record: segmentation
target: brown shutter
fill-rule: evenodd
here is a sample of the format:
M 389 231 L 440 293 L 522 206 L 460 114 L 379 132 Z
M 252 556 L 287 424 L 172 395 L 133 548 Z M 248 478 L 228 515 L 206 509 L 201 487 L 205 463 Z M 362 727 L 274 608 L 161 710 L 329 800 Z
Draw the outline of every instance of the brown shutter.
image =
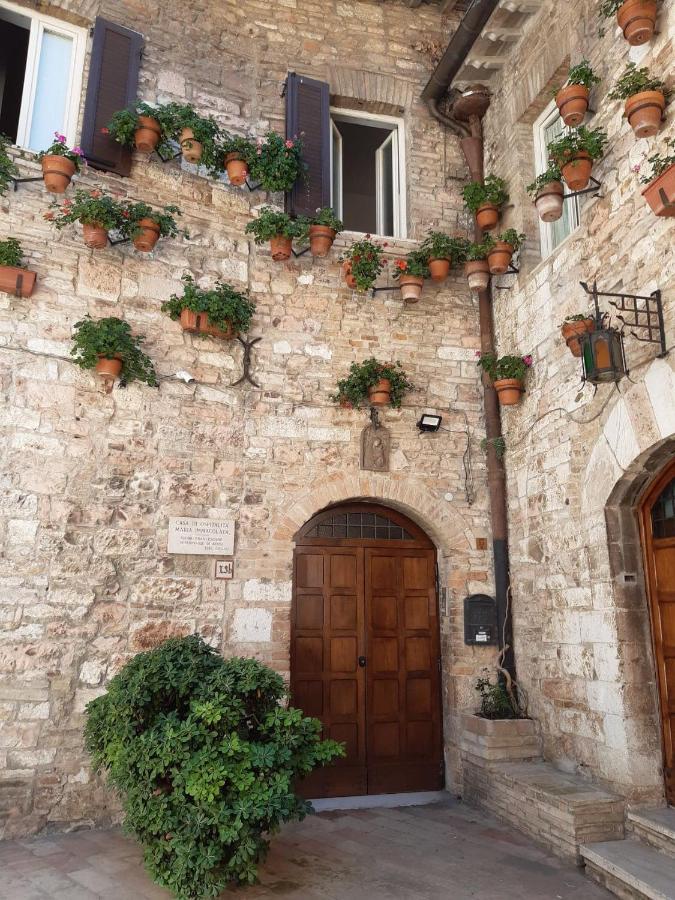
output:
M 81 141 L 82 148 L 89 164 L 95 168 L 111 171 L 121 175 L 128 175 L 131 167 L 131 150 L 123 147 L 102 131 L 115 112 L 128 106 L 137 98 L 138 77 L 144 40 L 140 34 L 98 17 L 95 23 Z
M 288 74 L 286 90 L 286 130 L 287 138 L 301 137 L 303 146 L 303 158 L 308 168 L 305 176 L 296 183 L 288 198 L 288 210 L 291 215 L 313 215 L 318 208 L 330 205 L 330 96 L 328 84 L 292 72 Z

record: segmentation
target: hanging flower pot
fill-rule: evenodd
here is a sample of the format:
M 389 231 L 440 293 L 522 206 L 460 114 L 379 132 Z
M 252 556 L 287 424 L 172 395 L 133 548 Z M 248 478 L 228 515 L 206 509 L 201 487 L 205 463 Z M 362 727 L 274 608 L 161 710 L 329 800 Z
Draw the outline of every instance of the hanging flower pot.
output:
M 571 191 L 576 191 L 585 189 L 589 183 L 592 170 L 593 162 L 589 154 L 584 151 L 578 151 L 561 165 L 561 171 L 564 179 Z
M 18 266 L 8 266 L 2 265 L 0 268 L 0 292 L 17 295 L 25 298 L 30 296 L 33 292 L 36 280 L 36 273 Z
M 136 148 L 141 152 L 150 153 L 154 151 L 159 143 L 162 135 L 162 130 L 159 121 L 152 116 L 144 115 L 138 115 L 137 120 L 137 127 L 134 133 L 134 143 Z
M 450 271 L 451 263 L 449 259 L 440 258 L 436 259 L 429 259 L 430 276 L 433 281 L 440 282 L 444 281 L 448 276 Z
M 479 206 L 475 215 L 477 225 L 484 231 L 490 231 L 497 227 L 499 220 L 499 207 L 492 203 L 484 203 Z
M 99 354 L 98 361 L 95 366 L 95 372 L 104 379 L 114 381 L 120 374 L 122 370 L 122 360 L 118 355 L 111 359 Z
M 255 305 L 248 296 L 236 290 L 229 284 L 217 281 L 214 287 L 205 288 L 198 285 L 191 273 L 184 273 L 181 279 L 183 286 L 182 294 L 175 294 L 161 304 L 161 310 L 169 315 L 172 320 L 179 322 L 182 329 L 188 333 L 208 335 L 224 340 L 230 340 L 240 332 L 249 330 L 255 309 Z M 187 303 L 196 308 L 187 308 Z M 218 326 L 213 320 L 218 321 Z
M 183 307 L 180 313 L 179 318 L 180 325 L 183 330 L 190 333 L 196 333 L 200 331 L 200 322 L 199 322 L 201 314 Z
M 637 138 L 645 138 L 655 135 L 659 131 L 666 103 L 664 94 L 660 91 L 651 90 L 641 92 L 627 98 L 625 102 L 625 115 Z
M 276 235 L 269 240 L 272 259 L 277 262 L 288 260 L 292 254 L 292 238 L 282 235 Z
M 501 406 L 517 405 L 520 401 L 522 393 L 524 393 L 524 387 L 523 382 L 519 379 L 498 379 L 494 381 L 494 387 L 497 393 L 499 402 Z
M 160 225 L 151 218 L 143 217 L 137 223 L 137 232 L 132 241 L 135 248 L 142 252 L 151 252 L 154 248 L 160 236 Z
M 83 239 L 86 246 L 91 249 L 102 249 L 106 247 L 109 239 L 108 230 L 100 224 L 96 223 L 83 223 Z
M 482 259 L 478 260 L 470 260 L 465 263 L 465 274 L 468 280 L 469 288 L 473 291 L 479 291 L 487 289 L 490 279 L 490 268 L 487 259 Z
M 585 334 L 595 330 L 595 320 L 591 317 L 587 317 L 581 319 L 575 318 L 565 321 L 561 328 L 562 336 L 571 352 L 573 356 L 579 358 L 582 354 L 581 338 Z
M 195 139 L 193 128 L 185 127 L 180 130 L 179 142 L 184 160 L 194 164 L 199 162 L 202 156 L 203 150 L 203 144 Z
M 76 170 L 76 166 L 71 160 L 64 156 L 60 155 L 48 155 L 41 157 L 41 163 L 44 182 L 47 189 L 50 193 L 60 194 L 66 191 Z
M 225 155 L 225 167 L 228 178 L 231 184 L 236 186 L 240 186 L 244 184 L 249 174 L 249 168 L 247 163 L 237 152 L 232 152 Z
M 513 246 L 507 242 L 497 240 L 488 255 L 488 263 L 490 274 L 495 275 L 500 275 L 505 273 L 509 268 L 514 251 Z
M 564 202 L 563 198 L 564 194 L 564 188 L 562 182 L 558 181 L 551 181 L 538 191 L 535 198 L 535 206 L 541 220 L 545 222 L 551 222 L 559 220 L 563 213 Z
M 389 404 L 391 395 L 391 383 L 389 379 L 383 378 L 368 388 L 368 394 L 370 405 L 379 406 L 384 406 Z
M 571 127 L 576 127 L 581 124 L 586 114 L 589 104 L 589 90 L 585 85 L 579 84 L 571 84 L 561 88 L 556 95 L 555 100 L 561 116 L 566 126 Z
M 352 264 L 350 260 L 345 260 L 342 264 L 342 269 L 343 275 L 345 282 L 350 289 L 354 290 L 357 286 L 356 280 L 352 273 Z
M 617 20 L 626 40 L 632 47 L 649 42 L 654 34 L 657 14 L 657 0 L 626 0 L 617 11 Z
M 310 251 L 312 256 L 322 258 L 327 256 L 332 246 L 336 236 L 336 231 L 332 228 L 324 225 L 316 224 L 311 224 L 309 228 Z
M 660 217 L 675 217 L 675 164 L 672 164 L 655 179 L 650 182 L 642 192 L 642 194 L 654 213 Z
M 402 299 L 407 302 L 418 302 L 421 296 L 424 284 L 424 278 L 421 276 L 402 274 L 399 278 L 399 283 Z

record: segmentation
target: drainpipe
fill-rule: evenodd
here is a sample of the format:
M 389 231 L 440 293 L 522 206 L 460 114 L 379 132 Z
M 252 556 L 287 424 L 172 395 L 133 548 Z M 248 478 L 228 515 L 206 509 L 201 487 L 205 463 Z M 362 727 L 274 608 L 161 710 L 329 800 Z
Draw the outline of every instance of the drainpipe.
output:
M 431 115 L 460 138 L 460 143 L 472 180 L 482 182 L 484 178 L 484 149 L 482 119 L 490 102 L 486 89 L 478 86 L 467 89 L 453 106 L 462 116 L 441 113 L 438 108 L 439 100 L 447 94 L 452 81 L 459 71 L 466 57 L 500 0 L 474 0 L 464 17 L 422 94 Z M 513 648 L 512 619 L 509 601 L 510 592 L 506 483 L 504 463 L 496 455 L 493 440 L 502 434 L 499 404 L 494 386 L 483 376 L 486 435 L 488 441 L 487 464 L 499 639 L 499 648 L 507 647 L 502 665 L 515 681 L 515 658 Z M 492 295 L 489 288 L 478 293 L 481 351 L 494 353 L 494 333 Z M 480 241 L 483 237 L 482 230 L 475 225 L 475 240 Z

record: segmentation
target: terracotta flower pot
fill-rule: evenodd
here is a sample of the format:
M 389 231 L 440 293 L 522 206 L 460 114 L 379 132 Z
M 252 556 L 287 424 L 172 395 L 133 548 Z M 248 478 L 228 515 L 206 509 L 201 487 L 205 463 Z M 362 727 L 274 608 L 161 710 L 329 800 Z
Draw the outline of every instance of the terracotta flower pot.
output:
M 657 178 L 647 185 L 642 193 L 655 215 L 662 217 L 675 217 L 675 164 L 672 165 Z
M 83 229 L 83 239 L 86 246 L 91 249 L 102 249 L 106 247 L 108 243 L 108 231 L 102 225 L 95 223 L 84 223 L 82 227 Z
M 275 261 L 279 262 L 284 261 L 290 258 L 292 254 L 292 238 L 281 235 L 278 235 L 270 239 L 270 246 L 272 258 Z
M 230 153 L 225 156 L 225 166 L 229 181 L 233 185 L 240 186 L 245 183 L 249 173 L 249 169 L 247 163 L 236 153 Z
M 497 393 L 500 405 L 517 405 L 520 401 L 521 395 L 524 391 L 524 387 L 522 381 L 518 379 L 499 379 L 494 381 L 494 387 Z
M 617 20 L 626 40 L 633 46 L 640 45 L 650 41 L 654 33 L 657 14 L 657 0 L 626 0 L 617 11 Z
M 561 116 L 565 124 L 569 127 L 578 127 L 583 121 L 589 105 L 589 89 L 583 85 L 573 84 L 561 88 L 556 95 L 555 100 Z
M 100 355 L 95 367 L 95 373 L 108 380 L 113 380 L 119 376 L 121 372 L 123 363 L 121 359 L 117 357 L 110 359 Z
M 352 264 L 350 260 L 345 260 L 342 264 L 343 277 L 348 287 L 353 290 L 357 288 L 356 280 L 352 273 Z
M 418 302 L 421 296 L 424 284 L 424 278 L 421 276 L 415 276 L 407 274 L 402 274 L 399 279 L 399 283 L 402 299 L 407 302 Z
M 368 388 L 368 394 L 371 405 L 378 406 L 382 406 L 386 405 L 390 402 L 391 386 L 389 379 L 381 379 L 376 383 Z
M 471 291 L 478 291 L 487 289 L 490 279 L 490 268 L 487 260 L 466 261 L 464 269 Z
M 655 135 L 659 131 L 665 106 L 665 97 L 661 91 L 645 91 L 627 98 L 625 104 L 625 115 L 637 138 L 645 138 Z
M 548 183 L 537 195 L 534 202 L 538 213 L 541 220 L 545 222 L 552 222 L 560 219 L 563 213 L 564 200 L 563 202 L 564 188 L 562 182 L 557 181 Z
M 564 322 L 561 328 L 562 335 L 569 349 L 574 357 L 581 357 L 582 353 L 581 337 L 585 334 L 595 330 L 595 320 L 589 316 L 588 318 L 581 320 Z
M 586 188 L 589 182 L 592 170 L 593 162 L 589 154 L 583 150 L 574 156 L 564 161 L 561 166 L 562 175 L 564 179 L 571 191 L 577 191 Z
M 336 232 L 331 227 L 320 225 L 311 225 L 309 229 L 310 251 L 312 256 L 317 257 L 324 257 L 328 255 L 336 236 Z
M 181 310 L 179 321 L 182 330 L 191 333 L 195 333 L 199 331 L 199 314 L 191 310 L 185 308 Z
M 210 322 L 208 314 L 202 314 L 201 334 L 207 334 L 222 340 L 230 340 L 236 336 L 236 333 L 231 323 L 228 323 L 227 328 L 221 328 L 215 325 Z
M 514 251 L 513 246 L 504 241 L 497 241 L 488 255 L 488 260 L 489 270 L 492 275 L 500 275 L 505 273 L 509 268 Z
M 432 281 L 440 282 L 444 281 L 448 276 L 450 271 L 451 263 L 450 259 L 429 259 L 429 266 Z
M 142 252 L 149 252 L 153 250 L 160 236 L 160 227 L 158 223 L 149 218 L 141 218 L 137 224 L 140 231 L 133 239 L 133 244 L 136 249 Z
M 47 155 L 42 158 L 41 163 L 44 182 L 47 189 L 50 193 L 60 194 L 65 192 L 70 183 L 72 178 L 76 171 L 76 167 L 74 163 L 66 157 L 58 155 Z
M 0 266 L 0 291 L 22 297 L 30 297 L 33 291 L 36 279 L 36 273 L 20 267 L 6 266 Z
M 339 404 L 340 408 L 347 409 L 353 409 L 353 403 L 349 400 L 344 398 L 339 401 Z
M 236 335 L 230 322 L 227 329 L 223 329 L 212 324 L 207 313 L 183 309 L 181 312 L 179 321 L 182 329 L 190 333 L 195 333 L 217 337 L 221 339 L 230 339 Z
M 485 203 L 478 207 L 475 216 L 477 225 L 484 231 L 490 231 L 497 227 L 499 220 L 499 208 L 495 205 L 491 203 Z
M 161 127 L 159 122 L 154 117 L 138 115 L 138 126 L 135 131 L 134 136 L 134 142 L 135 146 L 139 151 L 149 153 L 155 150 L 161 138 Z
M 189 128 L 183 128 L 180 133 L 179 137 L 179 141 L 183 157 L 187 161 L 194 164 L 199 162 L 202 156 L 203 150 L 203 144 L 195 139 L 193 129 Z

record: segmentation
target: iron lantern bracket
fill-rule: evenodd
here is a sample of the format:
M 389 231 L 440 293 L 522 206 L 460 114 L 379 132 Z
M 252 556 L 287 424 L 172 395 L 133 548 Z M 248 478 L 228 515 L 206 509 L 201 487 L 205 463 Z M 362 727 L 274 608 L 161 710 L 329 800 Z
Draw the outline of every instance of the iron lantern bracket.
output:
M 595 197 L 601 197 L 600 190 L 603 184 L 591 175 L 589 180 L 593 185 L 582 190 L 566 193 L 564 193 L 562 199 L 565 201 L 571 198 L 587 194 L 591 194 Z
M 593 298 L 597 323 L 602 322 L 603 315 L 600 311 L 598 297 L 611 298 L 607 301 L 617 312 L 616 317 L 624 327 L 637 330 L 629 330 L 628 335 L 641 342 L 657 344 L 660 348 L 659 359 L 667 354 L 666 338 L 661 291 L 657 289 L 649 295 L 636 295 L 625 293 L 599 292 L 595 280 L 591 289 L 585 281 L 580 283 L 585 292 Z

